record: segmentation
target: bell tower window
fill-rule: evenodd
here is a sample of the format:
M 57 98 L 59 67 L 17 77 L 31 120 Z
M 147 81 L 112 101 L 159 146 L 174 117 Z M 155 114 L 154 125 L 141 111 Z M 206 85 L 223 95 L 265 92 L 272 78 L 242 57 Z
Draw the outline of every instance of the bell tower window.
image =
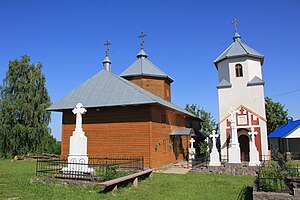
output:
M 236 77 L 243 77 L 243 69 L 241 64 L 236 64 L 235 67 Z

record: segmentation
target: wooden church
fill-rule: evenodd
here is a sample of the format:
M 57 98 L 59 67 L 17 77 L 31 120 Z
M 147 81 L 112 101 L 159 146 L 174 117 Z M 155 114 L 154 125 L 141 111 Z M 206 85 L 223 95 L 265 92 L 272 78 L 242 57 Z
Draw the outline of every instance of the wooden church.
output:
M 52 111 L 62 112 L 62 156 L 67 158 L 69 151 L 69 143 L 70 137 L 75 128 L 75 115 L 71 112 L 77 103 L 82 103 L 88 112 L 83 117 L 83 128 L 88 140 L 88 157 L 105 157 L 144 156 L 144 165 L 148 167 L 156 167 L 186 159 L 188 154 L 189 140 L 192 134 L 200 129 L 200 119 L 192 114 L 171 102 L 171 84 L 174 80 L 151 62 L 144 50 L 144 33 L 140 37 L 142 38 L 141 49 L 137 56 L 137 60 L 123 72 L 119 76 L 111 73 L 111 62 L 108 55 L 108 47 L 110 43 L 106 43 L 106 56 L 103 62 L 103 69 L 57 102 L 50 106 L 47 110 Z

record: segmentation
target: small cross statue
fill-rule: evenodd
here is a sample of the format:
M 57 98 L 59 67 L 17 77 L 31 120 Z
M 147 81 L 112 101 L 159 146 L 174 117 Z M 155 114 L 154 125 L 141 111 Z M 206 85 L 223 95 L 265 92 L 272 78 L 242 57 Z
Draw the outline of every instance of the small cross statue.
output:
M 192 150 L 194 147 L 193 145 L 195 141 L 194 138 L 192 138 L 190 139 L 191 145 Z
M 232 22 L 232 23 L 234 27 L 235 32 L 238 32 L 237 27 L 237 25 L 238 21 L 235 17 Z
M 217 147 L 216 146 L 216 138 L 220 135 L 216 134 L 216 130 L 214 130 L 211 132 L 213 133 L 208 136 L 211 138 L 212 138 L 213 144 L 213 148 Z
M 76 126 L 75 131 L 79 131 L 80 133 L 82 130 L 82 114 L 84 114 L 88 111 L 84 108 L 83 109 L 83 105 L 81 103 L 77 103 L 76 107 L 71 111 L 75 114 L 76 114 Z
M 257 147 L 255 145 L 255 136 L 259 133 L 255 131 L 254 132 L 254 127 L 251 127 L 251 132 L 248 132 L 248 133 L 251 137 L 251 142 L 252 140 L 251 147 L 253 148 Z
M 105 44 L 104 42 L 104 46 L 106 46 L 106 57 L 108 57 L 109 51 L 109 46 L 112 44 L 108 39 Z
M 231 107 L 230 114 L 230 121 L 231 123 L 236 121 L 235 117 L 236 115 L 235 116 L 236 112 L 233 108 L 234 107 Z
M 144 49 L 144 39 L 147 35 L 143 33 L 145 32 L 141 32 L 141 35 L 138 36 L 138 38 L 141 38 L 141 49 Z

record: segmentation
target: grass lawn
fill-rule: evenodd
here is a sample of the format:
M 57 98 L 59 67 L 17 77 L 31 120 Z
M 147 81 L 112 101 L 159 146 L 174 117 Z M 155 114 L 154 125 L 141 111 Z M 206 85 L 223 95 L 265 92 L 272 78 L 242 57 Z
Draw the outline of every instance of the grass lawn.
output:
M 143 199 L 185 199 L 183 200 L 192 199 L 219 199 L 251 199 L 251 190 L 253 179 L 253 177 L 243 176 L 234 176 L 210 174 L 189 173 L 185 175 L 155 173 L 153 178 L 144 180 L 139 182 L 139 188 L 134 188 L 129 186 L 121 189 L 114 193 L 100 193 L 98 189 L 91 189 L 67 186 L 55 185 L 50 185 L 39 183 L 30 183 L 30 178 L 35 176 L 35 167 L 36 161 L 11 161 L 6 159 L 0 159 L 0 199 L 16 198 L 23 199 L 62 199 L 66 200 L 73 199 Z

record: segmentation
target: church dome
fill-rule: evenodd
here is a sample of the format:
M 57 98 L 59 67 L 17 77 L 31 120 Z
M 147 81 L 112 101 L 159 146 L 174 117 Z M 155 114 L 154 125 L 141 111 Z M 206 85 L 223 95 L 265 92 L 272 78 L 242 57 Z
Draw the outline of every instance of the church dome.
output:
M 124 71 L 119 75 L 124 78 L 131 77 L 145 76 L 152 77 L 165 78 L 169 80 L 171 82 L 173 82 L 173 79 L 170 77 L 153 63 L 147 59 L 148 56 L 143 49 L 142 49 L 137 56 L 138 59 Z

